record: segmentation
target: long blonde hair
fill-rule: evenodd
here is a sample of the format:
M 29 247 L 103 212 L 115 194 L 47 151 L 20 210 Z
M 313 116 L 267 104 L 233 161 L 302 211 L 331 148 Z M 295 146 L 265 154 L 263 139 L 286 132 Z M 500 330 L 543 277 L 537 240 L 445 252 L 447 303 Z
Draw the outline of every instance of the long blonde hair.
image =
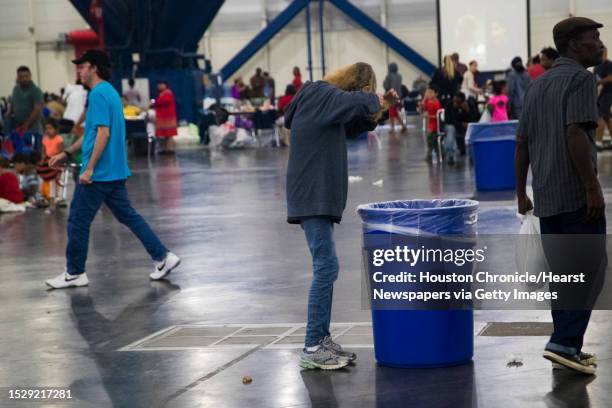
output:
M 359 62 L 342 67 L 324 77 L 324 80 L 329 83 L 345 91 L 360 91 L 374 93 L 376 92 L 376 77 L 373 68 L 368 63 Z
M 453 79 L 455 76 L 455 64 L 450 55 L 446 55 L 444 58 L 444 62 L 443 69 L 445 76 L 449 79 Z

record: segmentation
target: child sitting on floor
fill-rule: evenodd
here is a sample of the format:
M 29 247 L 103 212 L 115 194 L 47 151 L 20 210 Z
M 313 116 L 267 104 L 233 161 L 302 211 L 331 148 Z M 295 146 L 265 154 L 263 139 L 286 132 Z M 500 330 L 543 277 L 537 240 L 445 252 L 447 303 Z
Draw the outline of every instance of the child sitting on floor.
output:
M 18 179 L 14 172 L 10 168 L 10 164 L 8 160 L 4 158 L 0 158 L 0 199 L 4 199 L 16 204 L 23 202 L 24 200 L 23 194 L 20 189 Z
M 24 199 L 33 203 L 39 198 L 39 178 L 37 173 L 36 166 L 32 164 L 30 155 L 22 153 L 16 153 L 13 158 L 14 167 L 20 181 L 20 189 L 24 195 Z

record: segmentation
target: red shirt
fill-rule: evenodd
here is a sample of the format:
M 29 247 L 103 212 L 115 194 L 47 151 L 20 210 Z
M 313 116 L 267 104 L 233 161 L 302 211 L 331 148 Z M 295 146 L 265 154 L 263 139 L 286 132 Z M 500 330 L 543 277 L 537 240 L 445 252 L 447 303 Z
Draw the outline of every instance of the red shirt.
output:
M 6 172 L 0 175 L 0 198 L 5 199 L 14 203 L 20 203 L 24 201 L 23 194 L 19 187 L 19 182 L 15 174 L 10 172 Z
M 296 90 L 297 91 L 301 88 L 303 84 L 301 79 L 301 75 L 295 75 L 293 80 L 292 83 Z
M 423 106 L 428 114 L 428 132 L 438 132 L 437 115 L 438 110 L 441 109 L 441 102 L 436 98 L 434 99 L 428 99 L 423 102 Z
M 534 64 L 528 69 L 528 73 L 532 80 L 534 80 L 545 72 L 545 71 L 544 67 L 540 64 Z
M 158 97 L 155 102 L 156 126 L 156 137 L 173 137 L 177 135 L 177 121 L 176 104 L 174 96 L 170 89 L 166 89 L 158 95 Z
M 284 115 L 284 112 L 286 108 L 291 102 L 294 96 L 295 95 L 283 95 L 279 100 L 278 105 L 278 109 L 279 113 Z

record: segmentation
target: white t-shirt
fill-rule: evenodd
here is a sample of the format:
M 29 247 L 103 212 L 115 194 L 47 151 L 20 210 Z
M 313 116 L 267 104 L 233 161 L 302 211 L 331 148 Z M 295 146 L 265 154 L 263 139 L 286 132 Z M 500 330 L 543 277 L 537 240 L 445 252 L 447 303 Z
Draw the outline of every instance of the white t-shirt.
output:
M 475 88 L 477 88 L 477 84 L 475 82 L 474 74 L 469 70 L 465 72 L 461 90 L 467 97 L 471 97 L 478 98 L 478 92 L 475 91 Z
M 82 85 L 73 84 L 69 84 L 65 87 L 65 91 L 64 98 L 67 105 L 63 117 L 64 119 L 68 119 L 74 121 L 72 122 L 77 122 L 81 115 L 85 107 L 86 102 L 87 98 L 87 92 Z

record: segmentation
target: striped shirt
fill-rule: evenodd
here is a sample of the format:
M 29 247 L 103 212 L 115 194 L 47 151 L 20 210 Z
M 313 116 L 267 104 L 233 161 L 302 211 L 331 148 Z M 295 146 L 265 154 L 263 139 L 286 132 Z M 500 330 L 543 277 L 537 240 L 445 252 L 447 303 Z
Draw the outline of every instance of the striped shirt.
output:
M 596 82 L 595 76 L 574 60 L 562 56 L 556 60 L 552 68 L 532 82 L 525 96 L 524 107 L 519 122 L 518 135 L 527 141 L 531 168 L 534 197 L 534 214 L 539 217 L 548 217 L 577 210 L 586 204 L 586 194 L 584 186 L 571 159 L 566 139 L 567 126 L 580 123 L 582 128 L 586 129 L 591 143 L 591 156 L 593 168 L 597 171 L 597 152 L 594 140 L 594 135 L 598 117 Z

